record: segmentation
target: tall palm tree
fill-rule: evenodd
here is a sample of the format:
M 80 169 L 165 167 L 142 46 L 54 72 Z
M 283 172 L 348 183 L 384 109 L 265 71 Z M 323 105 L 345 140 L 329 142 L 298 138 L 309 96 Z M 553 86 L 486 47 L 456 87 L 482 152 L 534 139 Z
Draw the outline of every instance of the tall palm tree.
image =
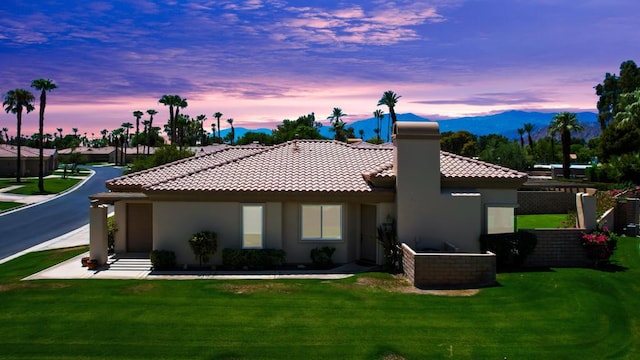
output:
M 379 109 L 376 109 L 373 113 L 373 114 L 377 121 L 377 127 L 378 131 L 376 133 L 378 142 L 381 142 L 380 134 L 380 130 L 382 125 L 382 121 L 384 117 L 384 113 L 383 110 Z
M 218 138 L 218 142 L 221 142 L 220 125 L 220 120 L 223 115 L 221 112 L 217 112 L 213 115 L 217 120 Z M 215 135 L 215 130 L 214 132 L 214 137 Z
M 524 130 L 527 134 L 529 147 L 532 151 L 533 149 L 533 144 L 534 146 L 533 140 L 531 134 L 533 131 L 535 127 L 535 125 L 531 123 L 526 123 L 522 125 Z
M 175 99 L 177 95 L 168 95 L 164 94 L 159 100 L 159 104 L 160 103 L 166 106 L 169 106 L 169 130 L 170 128 L 169 134 L 169 138 L 172 143 L 175 141 L 174 136 L 174 107 L 176 103 Z
M 123 164 L 124 165 L 126 165 L 127 158 L 126 160 L 127 148 L 129 143 L 130 135 L 130 131 L 133 127 L 133 125 L 129 122 L 125 122 L 121 124 L 121 128 L 125 129 L 126 133 L 125 139 L 123 142 L 122 147 L 124 151 Z
M 376 105 L 380 106 L 385 105 L 388 107 L 391 120 L 391 127 L 395 124 L 397 120 L 395 110 L 395 106 L 401 96 L 396 94 L 393 91 L 389 90 L 384 92 L 381 98 Z M 389 138 L 386 140 L 389 141 Z
M 520 137 L 520 143 L 522 148 L 524 148 L 524 139 L 525 129 L 523 128 L 518 128 L 517 131 Z
M 5 142 L 8 143 L 9 141 L 8 129 L 9 128 L 3 127 L 2 131 L 4 132 L 5 138 Z
M 563 112 L 555 115 L 550 126 L 550 131 L 560 133 L 562 146 L 563 162 L 563 177 L 568 179 L 570 176 L 570 154 L 571 132 L 578 132 L 583 130 L 583 126 L 579 123 L 576 113 Z
M 228 118 L 227 121 L 229 124 L 231 128 L 231 145 L 235 144 L 234 143 L 235 135 L 235 130 L 233 126 L 233 123 L 234 119 L 232 118 Z
M 136 156 L 139 156 L 139 129 L 140 121 L 141 117 L 145 114 L 141 111 L 137 110 L 133 112 L 133 115 L 136 119 L 136 130 L 135 134 L 136 140 Z
M 148 108 L 147 113 L 150 117 L 149 119 L 149 123 L 147 129 L 147 138 L 146 136 L 147 144 L 147 153 L 149 156 L 150 152 L 150 146 L 151 130 L 153 126 L 153 116 L 157 114 L 157 111 L 153 109 L 149 109 Z
M 555 152 L 554 145 L 555 141 L 556 131 L 550 128 L 549 127 L 548 131 L 550 138 L 550 150 L 551 154 L 549 163 L 552 164 L 555 160 Z
M 52 80 L 40 78 L 42 79 L 32 80 L 31 87 L 41 91 L 40 97 L 39 120 L 39 161 L 38 184 L 39 193 L 44 193 L 44 172 L 43 137 L 44 115 L 46 104 L 46 93 L 57 88 L 57 85 Z
M 78 137 L 77 132 L 78 134 L 78 128 L 72 128 L 72 132 L 74 133 L 74 137 Z
M 63 137 L 63 133 L 62 135 L 63 129 L 64 128 L 58 128 L 56 129 L 59 134 L 59 136 L 62 140 Z
M 215 139 L 217 133 L 216 132 L 216 123 L 212 123 L 211 125 L 212 133 Z
M 175 95 L 176 97 L 175 111 L 174 118 L 174 133 L 177 132 L 177 125 L 178 127 L 177 121 L 179 117 L 180 113 L 180 109 L 185 109 L 188 105 L 186 99 L 184 99 L 177 95 Z M 181 146 L 184 141 L 185 140 L 181 138 L 180 140 L 181 144 Z
M 200 144 L 202 145 L 206 145 L 204 126 L 204 123 L 207 119 L 206 115 L 202 114 L 199 114 L 196 119 L 200 124 Z
M 21 135 L 22 115 L 23 109 L 28 113 L 34 110 L 33 102 L 36 100 L 33 94 L 27 90 L 18 87 L 17 89 L 8 91 L 5 96 L 3 104 L 7 113 L 10 112 L 16 114 L 17 122 L 17 151 L 16 182 L 20 183 L 21 173 Z

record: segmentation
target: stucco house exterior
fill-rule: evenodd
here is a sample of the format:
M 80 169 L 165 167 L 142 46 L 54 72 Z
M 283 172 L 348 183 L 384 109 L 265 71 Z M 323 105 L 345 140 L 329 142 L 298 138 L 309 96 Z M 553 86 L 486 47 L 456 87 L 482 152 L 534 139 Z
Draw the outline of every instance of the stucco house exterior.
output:
M 398 122 L 395 127 L 393 144 L 375 146 L 343 143 L 331 140 L 296 140 L 273 146 L 227 146 L 159 167 L 109 180 L 106 185 L 110 192 L 91 195 L 91 257 L 102 263 L 107 261 L 106 221 L 108 204 L 113 204 L 118 231 L 115 242 L 115 252 L 148 252 L 153 249 L 174 251 L 179 264 L 197 264 L 187 241 L 193 233 L 204 230 L 215 231 L 218 235 L 218 248 L 273 248 L 285 250 L 287 263 L 310 263 L 310 250 L 321 245 L 337 248 L 332 260 L 338 264 L 361 260 L 382 264 L 384 259 L 377 237 L 377 228 L 396 219 L 398 240 L 418 249 L 443 249 L 446 241 L 462 252 L 479 253 L 479 236 L 483 233 L 513 231 L 514 210 L 517 206 L 517 189 L 526 181 L 526 174 L 502 167 L 440 151 L 438 124 L 429 122 Z M 212 259 L 211 264 L 221 264 L 221 250 Z
M 0 177 L 12 177 L 16 176 L 17 168 L 17 146 L 8 144 L 0 144 Z M 38 176 L 39 158 L 39 149 L 26 146 L 21 146 L 21 176 Z M 43 149 L 44 171 L 45 176 L 51 174 L 58 166 L 57 152 L 56 149 L 47 149 Z

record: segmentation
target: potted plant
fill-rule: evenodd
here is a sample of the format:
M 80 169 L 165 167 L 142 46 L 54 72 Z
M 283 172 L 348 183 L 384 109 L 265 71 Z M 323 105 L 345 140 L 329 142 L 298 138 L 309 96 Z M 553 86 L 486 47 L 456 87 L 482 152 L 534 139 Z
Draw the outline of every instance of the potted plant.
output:
M 589 233 L 582 234 L 581 241 L 582 245 L 586 252 L 587 258 L 593 261 L 596 267 L 601 263 L 608 262 L 617 246 L 617 238 L 614 233 L 610 232 L 608 228 L 605 226 Z

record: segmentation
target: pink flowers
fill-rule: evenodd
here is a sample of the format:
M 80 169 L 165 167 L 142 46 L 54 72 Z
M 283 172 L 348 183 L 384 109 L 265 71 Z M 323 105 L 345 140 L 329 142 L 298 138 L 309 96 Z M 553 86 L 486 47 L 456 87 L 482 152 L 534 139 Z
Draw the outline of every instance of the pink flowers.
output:
M 606 226 L 601 229 L 592 232 L 583 234 L 581 238 L 582 244 L 586 251 L 588 258 L 595 261 L 608 260 L 613 253 L 617 246 L 617 242 L 616 235 L 610 231 Z

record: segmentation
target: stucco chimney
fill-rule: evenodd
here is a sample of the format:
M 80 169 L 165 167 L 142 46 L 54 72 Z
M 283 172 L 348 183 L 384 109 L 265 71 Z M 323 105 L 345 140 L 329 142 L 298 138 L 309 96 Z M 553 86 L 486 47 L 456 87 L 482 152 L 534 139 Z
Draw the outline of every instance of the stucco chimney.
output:
M 398 235 L 401 242 L 419 242 L 433 231 L 429 230 L 437 226 L 434 222 L 444 210 L 441 206 L 440 163 L 440 136 L 438 123 L 433 122 L 397 122 L 394 127 L 394 169 L 396 177 L 396 196 Z

